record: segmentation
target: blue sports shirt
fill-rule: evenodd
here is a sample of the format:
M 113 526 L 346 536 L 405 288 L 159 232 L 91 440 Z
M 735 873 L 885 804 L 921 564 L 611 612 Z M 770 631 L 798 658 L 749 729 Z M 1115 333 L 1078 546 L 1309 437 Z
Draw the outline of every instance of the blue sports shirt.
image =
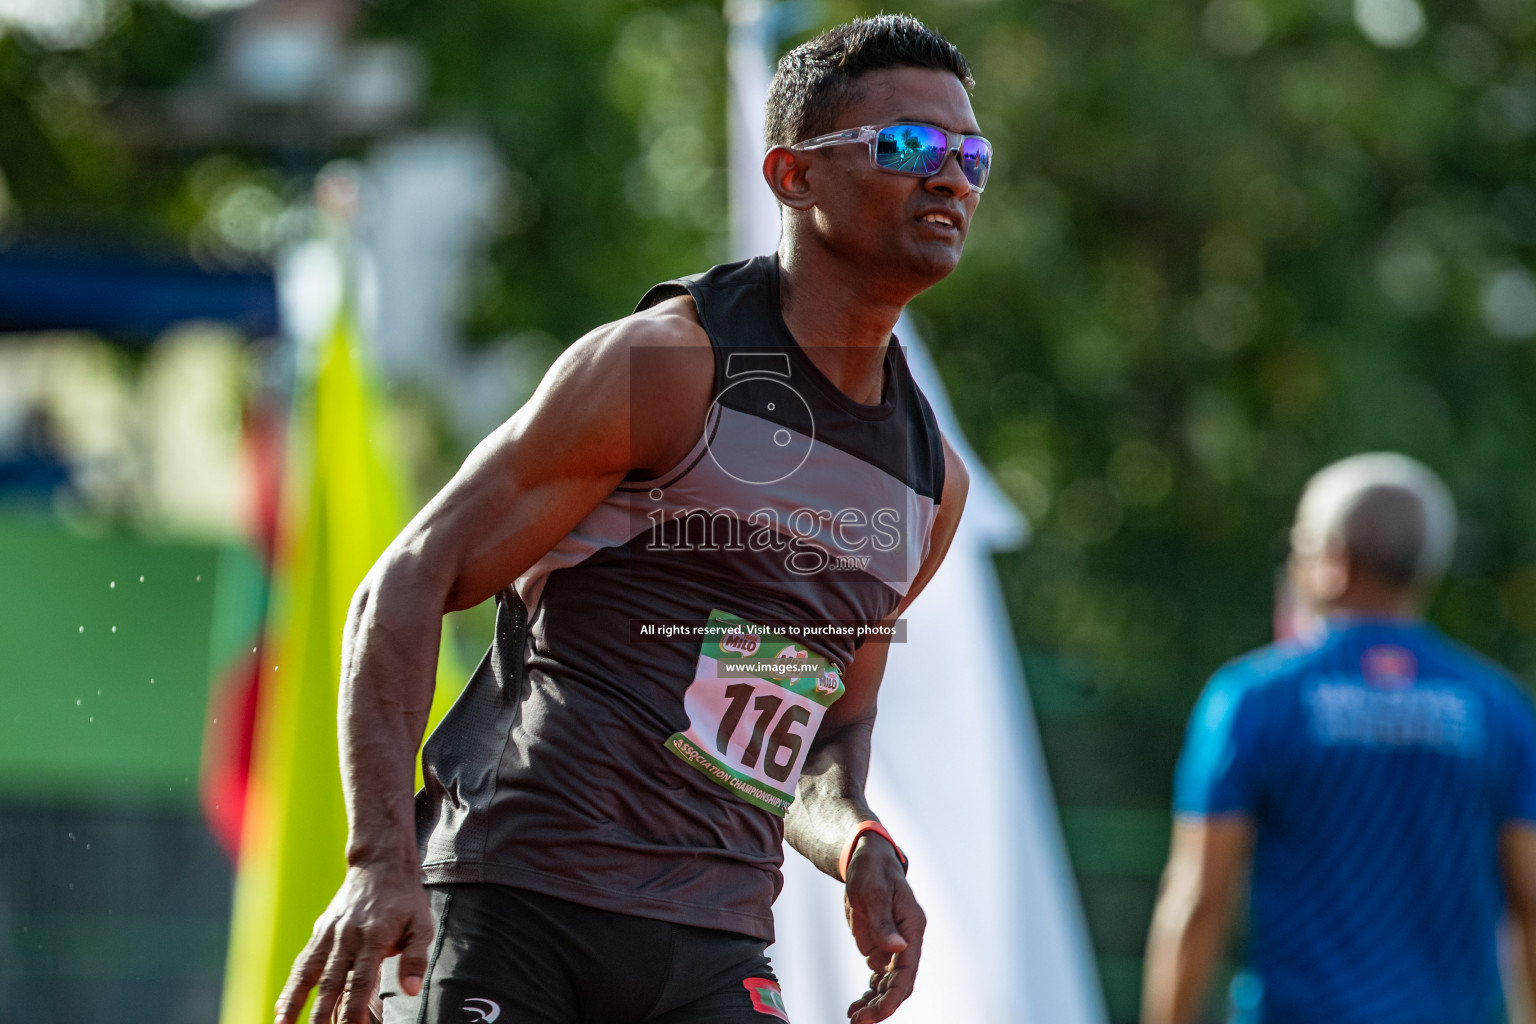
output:
M 1505 1018 L 1495 939 L 1504 901 L 1497 846 L 1500 827 L 1511 821 L 1536 822 L 1536 718 L 1529 700 L 1505 672 L 1422 623 L 1346 619 L 1309 644 L 1287 643 L 1264 648 L 1228 664 L 1209 681 L 1193 712 L 1175 778 L 1175 814 L 1248 816 L 1256 825 L 1246 969 L 1232 986 L 1236 1019 L 1246 1024 L 1492 1024 Z

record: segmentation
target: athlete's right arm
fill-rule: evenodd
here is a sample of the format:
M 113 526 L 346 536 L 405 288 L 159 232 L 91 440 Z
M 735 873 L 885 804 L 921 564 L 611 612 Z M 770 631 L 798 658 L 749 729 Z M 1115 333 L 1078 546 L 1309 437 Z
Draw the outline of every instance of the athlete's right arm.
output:
M 1252 849 L 1255 824 L 1246 815 L 1180 815 L 1175 819 L 1169 860 L 1162 878 L 1150 929 L 1145 962 L 1141 1016 L 1142 1024 L 1193 1024 L 1199 1017 L 1209 980 L 1221 957 L 1226 933 Z
M 1518 933 L 1516 947 L 1521 954 L 1515 970 L 1523 983 L 1525 1004 L 1536 1013 L 1536 823 L 1516 820 L 1506 824 L 1500 832 L 1500 861 L 1509 911 Z
M 678 299 L 600 329 L 576 343 L 553 366 L 530 401 L 472 452 L 459 472 L 423 509 L 382 555 L 354 595 L 343 639 L 342 676 L 338 711 L 342 778 L 348 816 L 347 875 L 295 963 L 276 1009 L 279 1024 L 295 1022 L 311 989 L 317 992 L 310 1020 L 322 1024 L 339 1004 L 341 1024 L 361 1024 L 382 959 L 401 953 L 401 986 L 409 996 L 419 992 L 433 928 L 419 870 L 412 797 L 414 767 L 433 693 L 442 614 L 482 602 L 512 582 L 584 519 L 631 469 L 662 471 L 682 458 L 699 434 L 711 395 L 713 354 L 687 299 Z

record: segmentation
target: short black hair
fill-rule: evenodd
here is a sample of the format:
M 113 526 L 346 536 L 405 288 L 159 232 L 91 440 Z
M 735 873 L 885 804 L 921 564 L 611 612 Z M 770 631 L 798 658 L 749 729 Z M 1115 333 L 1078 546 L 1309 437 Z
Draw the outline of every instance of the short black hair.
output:
M 1344 543 L 1349 557 L 1357 568 L 1391 587 L 1405 589 L 1420 581 L 1428 535 L 1428 517 L 1422 497 L 1406 487 L 1379 483 L 1364 490 L 1344 519 L 1342 530 Z
M 769 147 L 788 146 L 830 131 L 837 116 L 859 97 L 859 78 L 867 72 L 886 68 L 915 67 L 951 72 L 969 89 L 975 87 L 968 62 L 957 48 L 913 16 L 883 13 L 873 18 L 857 19 L 831 29 L 786 53 L 779 61 L 770 86 L 765 118 L 765 141 Z

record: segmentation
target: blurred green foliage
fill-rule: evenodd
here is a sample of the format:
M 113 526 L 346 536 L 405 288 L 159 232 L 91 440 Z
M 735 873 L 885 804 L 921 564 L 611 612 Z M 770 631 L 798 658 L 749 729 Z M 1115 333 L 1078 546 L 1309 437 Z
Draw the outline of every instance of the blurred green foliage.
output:
M 960 272 L 915 304 L 971 441 L 1036 527 L 1031 545 L 1000 560 L 1019 636 L 1025 647 L 1051 654 L 1083 700 L 1101 708 L 1186 708 L 1202 679 L 1224 659 L 1268 638 L 1272 592 L 1291 509 L 1306 475 L 1333 458 L 1365 449 L 1403 449 L 1442 471 L 1463 504 L 1460 554 L 1434 614 L 1452 632 L 1529 674 L 1536 672 L 1536 478 L 1533 459 L 1536 205 L 1536 1 L 1419 5 L 1416 0 L 1231 0 L 1166 5 L 1115 0 L 934 2 L 911 5 L 972 57 L 976 110 L 1000 154 Z M 512 189 L 487 266 L 477 275 L 464 323 L 476 340 L 535 329 L 565 340 L 624 312 L 649 283 L 723 259 L 725 244 L 723 15 L 713 3 L 505 0 L 445 6 L 383 0 L 363 9 L 361 35 L 410 41 L 427 59 L 430 95 L 415 121 L 486 131 L 512 167 Z M 246 242 L 222 203 L 240 188 L 245 206 L 290 202 L 325 159 L 366 153 L 366 138 L 294 146 L 180 144 L 145 128 L 206 79 L 224 21 L 190 19 L 159 0 L 136 0 L 86 49 L 49 52 L 16 32 L 0 38 L 0 168 L 10 196 L 9 230 L 33 234 L 92 224 L 236 263 L 271 249 L 270 236 Z M 821 23 L 868 11 L 844 0 L 827 0 Z
M 1529 675 L 1536 671 L 1536 481 L 1530 472 L 1536 423 L 1536 287 L 1528 270 L 1536 241 L 1536 3 L 1511 0 L 1431 7 L 1417 31 L 1380 46 L 1364 33 L 1394 13 L 1412 31 L 1413 0 L 1226 0 L 1170 6 L 1082 0 L 1015 7 L 981 4 L 925 10 L 975 61 L 977 115 L 999 143 L 998 169 L 977 217 L 963 270 L 919 303 L 967 432 L 1003 484 L 1037 522 L 1036 540 L 1004 567 L 1022 642 L 1064 655 L 1079 682 L 1115 706 L 1187 705 L 1205 676 L 1224 659 L 1268 639 L 1275 572 L 1285 552 L 1284 531 L 1305 477 L 1330 460 L 1360 450 L 1398 448 L 1442 471 L 1463 505 L 1463 536 L 1453 575 L 1434 608 L 1444 626 Z
M 424 50 L 431 70 L 430 120 L 463 124 L 488 133 L 514 169 L 510 212 L 468 316 L 468 331 L 481 337 L 534 327 L 567 342 L 609 319 L 626 315 L 650 284 L 725 258 L 724 99 L 724 25 L 718 8 L 700 4 L 645 5 L 605 0 L 568 4 L 523 0 L 459 4 L 449 13 L 437 5 L 417 3 L 382 8 L 366 19 L 367 32 L 407 38 Z

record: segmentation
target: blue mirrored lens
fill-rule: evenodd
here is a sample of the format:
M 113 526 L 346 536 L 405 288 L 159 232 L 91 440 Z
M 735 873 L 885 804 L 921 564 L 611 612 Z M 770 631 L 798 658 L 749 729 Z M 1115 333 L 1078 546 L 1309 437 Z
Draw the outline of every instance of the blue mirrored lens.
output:
M 941 169 L 948 154 L 948 138 L 942 130 L 921 124 L 902 124 L 881 128 L 876 136 L 875 157 L 877 165 L 887 170 L 925 176 L 935 174 Z M 962 138 L 959 147 L 959 164 L 968 181 L 978 190 L 984 189 L 990 170 L 992 147 L 987 140 L 977 135 Z
M 896 125 L 879 130 L 876 140 L 876 161 L 879 166 L 888 170 L 925 175 L 936 173 L 942 165 L 947 154 L 947 138 L 941 130 L 922 125 Z
M 979 190 L 985 186 L 990 170 L 992 151 L 990 143 L 984 138 L 973 136 L 963 139 L 960 148 L 960 164 L 963 172 L 970 183 Z

